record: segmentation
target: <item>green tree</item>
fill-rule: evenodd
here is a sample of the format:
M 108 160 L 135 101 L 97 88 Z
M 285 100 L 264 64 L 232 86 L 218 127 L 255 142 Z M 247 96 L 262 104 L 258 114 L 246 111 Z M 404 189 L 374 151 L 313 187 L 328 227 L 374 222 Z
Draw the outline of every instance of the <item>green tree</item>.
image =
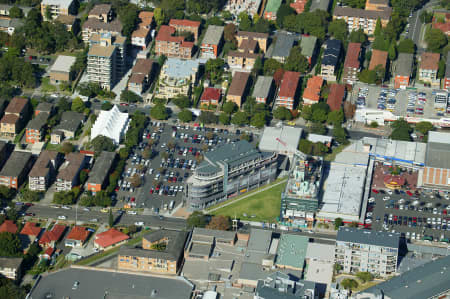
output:
M 332 111 L 328 114 L 327 121 L 327 122 L 335 126 L 338 126 L 342 124 L 344 120 L 344 114 L 343 109 L 341 109 L 339 110 Z
M 159 7 L 154 9 L 154 17 L 156 22 L 158 26 L 162 25 L 165 21 L 165 15 L 163 10 L 161 10 L 163 9 Z
M 367 36 L 362 29 L 358 29 L 360 30 L 355 30 L 351 32 L 349 38 L 350 42 L 355 43 L 365 43 L 367 40 Z
M 289 71 L 302 72 L 300 73 L 306 72 L 309 68 L 309 63 L 305 56 L 302 55 L 300 46 L 294 46 L 291 50 L 289 55 L 286 61 L 284 68 Z
M 434 129 L 433 124 L 427 121 L 421 121 L 415 125 L 415 129 L 421 133 L 421 134 L 426 135 L 428 134 L 428 132 L 433 130 Z
M 252 22 L 250 18 L 246 12 L 241 12 L 238 17 L 239 21 L 239 29 L 242 31 L 250 31 L 252 26 Z
M 206 62 L 205 67 L 205 71 L 212 84 L 217 84 L 221 82 L 222 82 L 222 77 L 224 70 L 225 61 L 221 58 L 217 58 L 215 59 L 210 59 Z
M 236 42 L 236 33 L 237 29 L 235 25 L 232 23 L 228 23 L 230 24 L 225 25 L 224 30 L 224 38 L 226 42 L 232 42 L 230 43 Z
M 235 112 L 238 108 L 236 104 L 237 103 L 235 103 L 231 101 L 227 101 L 223 106 L 223 111 L 229 115 Z
M 128 90 L 123 90 L 120 96 L 120 100 L 121 102 L 132 103 L 142 102 L 142 97 L 132 91 Z
M 432 22 L 433 14 L 431 11 L 430 13 L 425 10 L 422 10 L 422 13 L 420 15 L 420 21 L 425 24 L 431 23 Z
M 187 109 L 183 109 L 182 111 L 178 113 L 178 117 L 181 122 L 187 122 L 185 123 L 192 121 L 193 117 L 193 115 L 191 111 Z
M 24 16 L 22 9 L 21 9 L 17 6 L 14 5 L 9 11 L 9 17 L 12 18 L 23 18 Z
M 345 144 L 349 143 L 347 141 L 348 136 L 346 130 L 341 126 L 335 126 L 333 129 L 333 136 L 336 141 L 341 144 Z
M 265 60 L 263 68 L 264 75 L 269 76 L 273 76 L 273 75 L 277 70 L 282 68 L 283 65 L 279 62 L 276 60 L 272 58 L 268 58 L 270 59 Z
M 159 120 L 166 120 L 168 117 L 168 113 L 166 108 L 164 104 L 160 103 L 158 103 L 151 108 L 150 113 L 151 118 Z
M 88 174 L 87 171 L 83 170 L 81 170 L 79 174 L 79 181 L 82 186 L 85 182 L 86 182 L 88 178 Z
M 203 213 L 199 211 L 196 211 L 189 215 L 189 216 L 186 221 L 187 227 L 189 229 L 196 227 L 204 228 L 206 225 L 206 217 Z
M 252 116 L 250 121 L 250 125 L 259 128 L 263 128 L 267 122 L 267 117 L 266 112 L 258 112 Z
M 391 44 L 388 50 L 388 55 L 390 60 L 393 61 L 397 58 L 397 50 L 395 44 L 396 43 L 391 43 Z
M 315 122 L 310 126 L 311 133 L 323 135 L 326 134 L 327 130 L 326 126 L 320 122 Z
M 279 27 L 283 27 L 283 25 L 285 18 L 291 15 L 293 16 L 296 14 L 294 9 L 293 9 L 287 4 L 281 4 L 277 12 L 277 16 L 276 20 L 277 24 Z
M 447 38 L 444 33 L 442 33 L 439 29 L 429 28 L 426 33 L 425 36 L 425 40 L 427 44 L 428 48 L 427 46 L 428 51 L 435 52 L 440 52 L 442 48 L 444 48 L 447 44 Z
M 229 125 L 230 123 L 230 115 L 224 112 L 222 112 L 219 116 L 219 122 L 224 125 Z
M 328 28 L 328 33 L 336 39 L 341 40 L 339 41 L 345 42 L 347 39 L 348 33 L 348 29 L 347 31 L 348 26 L 345 20 L 339 19 L 337 19 L 329 23 Z
M 0 198 L 4 200 L 10 200 L 14 197 L 15 193 L 14 190 L 7 187 L 3 185 L 0 185 Z
M 410 125 L 404 119 L 400 119 L 395 121 L 391 124 L 392 131 L 390 137 L 391 139 L 396 140 L 410 141 L 411 140 L 411 136 L 410 135 L 412 131 L 412 129 Z
M 112 102 L 106 101 L 104 101 L 101 106 L 101 109 L 107 111 L 109 111 L 113 106 L 114 105 L 110 103 Z
M 405 53 L 414 54 L 415 50 L 415 43 L 410 39 L 405 39 L 400 41 L 397 47 L 398 52 L 401 53 Z
M 358 282 L 356 280 L 347 278 L 341 281 L 341 286 L 346 289 L 348 290 L 352 290 L 357 288 L 358 286 Z
M 218 119 L 218 118 L 213 112 L 207 111 L 202 111 L 198 118 L 199 122 L 200 122 L 204 124 L 213 124 L 217 123 Z
M 52 16 L 51 7 L 49 6 L 47 6 L 45 10 L 45 16 L 46 20 L 52 20 Z
M 338 217 L 339 218 L 336 218 L 334 222 L 335 228 L 336 231 L 337 229 L 338 231 L 339 227 L 343 226 L 343 219 Z
M 116 147 L 113 141 L 109 138 L 105 136 L 101 135 L 100 135 L 91 140 L 90 144 L 92 149 L 94 150 L 97 155 L 101 153 L 103 151 L 107 151 L 111 152 L 115 150 Z
M 254 25 L 252 28 L 252 31 L 262 33 L 270 33 L 272 28 L 272 24 L 267 20 L 263 18 L 260 18 Z
M 439 61 L 437 77 L 441 79 L 443 79 L 445 75 L 446 69 L 446 59 L 442 59 Z
M 186 108 L 192 107 L 191 106 L 191 102 L 187 96 L 181 95 L 179 95 L 173 99 L 174 104 L 181 109 Z
M 74 151 L 74 149 L 75 149 L 73 144 L 69 142 L 64 142 L 60 148 L 60 152 L 65 153 L 63 154 L 67 154 Z
M 373 121 L 372 121 L 369 126 L 372 128 L 377 128 L 379 126 L 378 123 L 379 122 Z
M 247 113 L 242 111 L 238 111 L 232 116 L 231 121 L 232 124 L 239 126 L 247 125 L 249 122 L 248 115 Z
M 321 123 L 326 121 L 327 119 L 327 111 L 326 111 L 322 109 L 318 109 L 314 110 L 313 108 L 312 120 L 315 122 L 319 122 Z
M 71 110 L 79 113 L 83 113 L 83 112 L 86 107 L 84 103 L 81 99 L 82 98 L 77 97 L 72 101 Z
M 290 111 L 287 108 L 280 106 L 273 111 L 273 117 L 280 120 L 290 120 L 292 119 L 292 115 Z
M 309 121 L 313 120 L 312 119 L 312 107 L 310 106 L 303 106 L 301 113 L 301 117 L 306 120 Z
M 109 226 L 111 229 L 114 225 L 114 219 L 112 211 L 112 209 L 109 209 L 109 218 L 108 220 Z
M 374 36 L 378 37 L 379 36 L 382 34 L 382 28 L 381 19 L 379 18 L 377 18 L 376 26 L 374 32 Z
M 218 216 L 213 216 L 210 221 L 206 227 L 206 228 L 216 230 L 221 230 L 226 231 L 231 229 L 231 220 L 229 216 L 217 215 Z
M 17 234 L 13 234 L 9 232 L 3 232 L 1 233 L 0 234 L 0 255 L 6 257 L 21 256 L 22 253 L 21 248 L 21 242 Z
M 358 278 L 364 283 L 368 282 L 373 280 L 374 278 L 373 274 L 372 274 L 368 272 L 358 272 L 357 274 L 356 272 L 356 277 Z

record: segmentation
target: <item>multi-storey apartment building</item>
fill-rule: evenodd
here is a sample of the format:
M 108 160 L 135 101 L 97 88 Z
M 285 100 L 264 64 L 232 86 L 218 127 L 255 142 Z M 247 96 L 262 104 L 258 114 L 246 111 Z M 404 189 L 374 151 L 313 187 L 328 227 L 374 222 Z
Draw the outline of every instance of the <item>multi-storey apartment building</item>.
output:
M 154 67 L 155 65 L 153 60 L 147 59 L 137 59 L 135 64 L 132 69 L 130 78 L 128 82 L 128 89 L 138 94 L 140 94 L 149 87 L 153 79 Z
M 429 84 L 434 87 L 438 87 L 440 82 L 441 81 L 437 78 L 437 74 L 439 67 L 440 53 L 432 53 L 426 52 L 421 55 L 420 60 L 419 68 L 418 72 L 419 74 L 418 78 L 419 80 Z
M 30 109 L 29 102 L 27 98 L 18 97 L 14 97 L 10 102 L 4 112 L 5 114 L 0 122 L 0 134 L 4 137 L 14 138 L 22 129 L 28 119 L 30 113 Z
M 118 269 L 123 270 L 128 270 L 142 272 L 151 272 L 155 273 L 177 275 L 183 260 L 184 247 L 188 234 L 187 232 L 162 229 L 150 233 L 144 236 L 142 240 L 142 246 L 139 248 L 136 247 L 122 246 L 119 251 L 118 258 Z
M 185 41 L 185 38 L 182 36 L 175 36 L 176 31 L 175 27 L 164 25 L 162 25 L 159 30 L 157 35 L 155 39 L 155 52 L 157 56 L 164 55 L 170 57 L 175 57 L 179 58 L 190 59 L 193 53 L 194 43 L 192 42 Z
M 203 162 L 197 167 L 192 175 L 188 178 L 185 193 L 185 197 L 187 204 L 189 210 L 198 210 L 243 193 L 270 182 L 275 178 L 277 166 L 277 154 L 272 152 L 261 152 L 246 141 L 239 141 L 232 144 L 227 144 L 217 147 L 213 150 L 205 153 Z
M 410 77 L 411 77 L 414 60 L 414 56 L 413 54 L 405 53 L 399 53 L 398 58 L 396 62 L 394 72 L 395 76 L 394 80 L 395 84 L 394 87 L 396 88 L 400 88 L 404 89 L 409 86 L 410 82 Z
M 0 257 L 0 274 L 8 278 L 13 280 L 17 280 L 21 275 L 21 267 L 23 260 L 23 258 L 15 257 Z
M 32 144 L 43 141 L 45 134 L 45 130 L 47 121 L 49 117 L 48 113 L 43 112 L 41 113 L 40 113 L 27 124 L 26 129 L 25 135 L 26 139 L 25 138 L 26 143 Z
M 203 39 L 200 48 L 202 58 L 217 58 L 218 55 L 223 42 L 223 36 L 224 28 L 223 26 L 209 25 Z
M 254 97 L 257 103 L 261 103 L 268 104 L 273 96 L 274 86 L 273 82 L 273 77 L 269 76 L 258 76 L 253 90 L 252 97 Z
M 79 183 L 79 173 L 83 168 L 85 164 L 85 155 L 77 152 L 73 152 L 66 155 L 64 163 L 60 166 L 59 172 L 56 179 L 56 191 L 69 191 L 75 186 Z
M 189 32 L 193 34 L 194 36 L 195 41 L 199 40 L 198 39 L 200 27 L 200 22 L 198 21 L 194 21 L 185 19 L 179 20 L 181 19 L 171 19 L 169 22 L 169 26 L 173 27 L 178 32 Z
M 281 84 L 275 103 L 276 108 L 281 106 L 291 110 L 294 109 L 297 91 L 300 75 L 300 73 L 296 72 L 286 71 L 283 75 Z
M 249 73 L 243 72 L 235 72 L 226 97 L 227 101 L 231 101 L 235 103 L 238 107 L 241 107 L 243 100 L 244 99 L 247 92 L 250 75 Z
M 56 172 L 60 165 L 63 160 L 63 156 L 60 152 L 45 150 L 40 153 L 40 154 L 36 162 L 30 172 L 28 176 L 29 180 L 29 189 L 35 191 L 46 191 L 49 186 L 53 181 L 56 175 Z
M 125 63 L 126 59 L 126 46 L 125 44 L 126 38 L 120 35 L 113 36 L 111 33 L 105 33 L 101 34 L 92 34 L 90 41 L 91 46 L 88 53 L 87 64 L 87 72 L 89 81 L 97 83 L 103 88 L 110 90 L 118 81 L 124 73 L 126 67 Z
M 229 51 L 227 55 L 227 62 L 230 67 L 234 69 L 237 69 L 241 71 L 245 71 L 249 72 L 252 70 L 255 63 L 257 59 L 260 55 L 258 54 L 246 51 Z
M 104 23 L 108 23 L 112 21 L 113 17 L 113 13 L 111 4 L 96 4 L 90 11 L 88 15 L 88 19 L 96 19 Z
M 243 42 L 247 42 L 252 40 L 256 41 L 260 50 L 265 53 L 267 51 L 268 37 L 269 37 L 267 33 L 250 32 L 244 31 L 239 31 L 236 35 L 236 39 L 238 43 L 238 47 L 241 48 Z
M 321 75 L 325 80 L 330 81 L 336 81 L 336 77 L 335 72 L 337 68 L 340 59 L 341 51 L 341 41 L 334 39 L 325 41 L 325 49 L 323 53 L 323 57 L 321 63 Z
M 76 14 L 75 9 L 74 1 L 72 0 L 43 0 L 41 3 L 41 14 L 45 20 L 49 21 L 48 17 L 51 17 L 51 19 L 56 19 L 59 15 L 63 15 Z
M 400 241 L 400 233 L 380 232 L 368 230 L 362 230 L 355 228 L 341 227 L 338 232 L 336 240 L 335 251 L 335 262 L 341 266 L 344 272 L 350 273 L 365 272 L 369 272 L 376 276 L 386 277 L 396 273 L 398 260 Z
M 374 33 L 377 21 L 377 19 L 380 19 L 382 27 L 385 27 L 391 19 L 392 9 L 388 7 L 383 10 L 379 11 L 367 10 L 355 8 L 338 6 L 334 10 L 333 15 L 333 19 L 343 19 L 347 23 L 349 32 L 357 30 L 362 29 L 366 34 L 371 35 Z
M 307 85 L 303 93 L 303 101 L 304 105 L 312 105 L 319 102 L 321 90 L 323 83 L 323 78 L 319 76 L 314 76 L 307 80 Z
M 176 58 L 168 58 L 161 71 L 159 78 L 159 90 L 156 97 L 168 99 L 175 97 L 178 95 L 190 96 L 192 85 L 197 83 L 197 75 L 199 68 L 200 60 L 183 60 Z
M 246 12 L 249 16 L 253 16 L 258 13 L 262 1 L 260 0 L 228 0 L 224 8 L 224 10 L 228 11 L 233 15 L 236 17 L 242 12 Z
M 378 11 L 382 11 L 389 7 L 389 1 L 387 0 L 366 0 L 365 6 L 365 10 Z
M 360 70 L 361 64 L 360 56 L 361 54 L 361 43 L 349 43 L 345 60 L 344 64 L 343 77 L 343 81 L 347 84 L 354 85 L 358 80 L 358 74 Z
M 89 178 L 87 181 L 87 189 L 94 193 L 98 192 L 102 190 L 106 187 L 107 181 L 108 183 L 109 174 L 114 163 L 116 156 L 116 152 L 111 152 L 103 151 L 97 159 L 96 157 L 95 163 L 92 169 L 89 174 Z
M 14 151 L 4 165 L 0 172 L 0 184 L 9 188 L 15 189 L 19 189 L 20 185 L 24 182 L 33 162 L 32 158 L 32 154 L 28 152 L 24 152 Z

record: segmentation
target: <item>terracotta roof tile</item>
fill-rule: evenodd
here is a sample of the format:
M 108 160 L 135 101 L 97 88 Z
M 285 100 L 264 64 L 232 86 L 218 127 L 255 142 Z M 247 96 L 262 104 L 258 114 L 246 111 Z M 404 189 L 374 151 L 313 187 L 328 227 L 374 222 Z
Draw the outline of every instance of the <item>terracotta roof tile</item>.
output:
M 128 239 L 129 239 L 129 236 L 113 228 L 110 229 L 104 232 L 97 234 L 94 242 L 100 246 L 104 248 L 105 248 Z
M 24 108 L 27 104 L 28 102 L 28 98 L 14 97 L 10 102 L 6 109 L 5 108 L 5 113 L 12 113 L 17 114 L 21 113 Z
M 440 58 L 440 54 L 438 53 L 432 53 L 426 52 L 421 55 L 420 68 L 420 69 L 424 69 L 437 70 Z
M 327 103 L 332 111 L 339 110 L 341 107 L 345 94 L 345 86 L 340 84 L 331 84 L 330 89 L 330 91 L 327 99 Z
M 349 43 L 345 60 L 344 65 L 345 68 L 349 67 L 354 68 L 359 68 L 360 64 L 359 57 L 361 49 L 361 44 L 359 43 Z
M 70 232 L 67 236 L 66 239 L 71 240 L 78 240 L 84 242 L 88 237 L 90 233 L 86 228 L 87 227 L 78 226 L 74 226 Z
M 37 236 L 40 234 L 41 230 L 42 229 L 35 224 L 37 223 L 30 222 L 26 222 L 24 226 L 20 233 L 20 234 L 24 235 L 33 236 Z
M 369 66 L 369 70 L 373 70 L 377 67 L 375 66 L 381 65 L 385 70 L 387 61 L 388 53 L 387 51 L 373 50 Z
M 210 101 L 212 100 L 219 101 L 221 96 L 221 90 L 218 88 L 214 88 L 208 87 L 207 89 L 206 87 L 201 97 L 201 100 L 204 101 Z
M 323 84 L 323 78 L 319 76 L 312 76 L 307 82 L 307 86 L 304 91 L 303 95 L 303 99 L 304 98 L 309 100 L 318 102 L 320 98 L 320 94 L 321 88 Z
M 278 96 L 281 97 L 294 97 L 296 93 L 298 85 L 300 74 L 299 72 L 286 71 L 283 76 Z
M 0 233 L 3 232 L 9 232 L 13 234 L 15 234 L 17 232 L 18 228 L 14 221 L 10 220 L 5 220 L 0 227 Z
M 184 20 L 175 19 L 171 19 L 169 23 L 170 26 L 177 26 L 194 27 L 198 27 L 200 26 L 200 22 L 196 21 L 189 20 L 183 19 Z

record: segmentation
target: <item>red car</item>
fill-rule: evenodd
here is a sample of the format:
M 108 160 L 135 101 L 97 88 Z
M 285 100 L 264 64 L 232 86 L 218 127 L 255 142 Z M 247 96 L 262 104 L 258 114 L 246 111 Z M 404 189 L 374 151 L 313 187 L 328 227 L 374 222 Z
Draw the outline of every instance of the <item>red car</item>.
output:
M 26 204 L 24 205 L 29 207 L 34 205 L 31 203 L 24 203 Z
M 405 192 L 410 196 L 413 196 L 413 193 L 408 190 L 408 191 Z
M 151 189 L 150 189 L 149 193 L 152 194 L 153 194 L 154 190 L 153 188 Z
M 119 191 L 119 187 L 117 186 L 115 189 L 116 192 Z
M 135 197 L 132 197 L 131 200 L 131 202 L 135 202 Z
M 375 189 L 372 189 L 372 193 L 373 191 L 376 195 L 377 193 L 378 195 L 379 191 Z

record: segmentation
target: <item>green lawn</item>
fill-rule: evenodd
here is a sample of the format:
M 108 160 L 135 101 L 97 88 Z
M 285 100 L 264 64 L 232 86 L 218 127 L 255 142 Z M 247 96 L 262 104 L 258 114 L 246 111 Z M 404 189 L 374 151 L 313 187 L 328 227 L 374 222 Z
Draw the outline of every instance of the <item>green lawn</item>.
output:
M 232 218 L 236 217 L 243 220 L 273 222 L 280 215 L 281 193 L 284 190 L 286 183 L 283 183 L 262 192 L 254 194 L 249 197 L 214 211 L 210 214 L 217 215 L 224 215 Z M 247 216 L 243 216 L 245 212 Z

